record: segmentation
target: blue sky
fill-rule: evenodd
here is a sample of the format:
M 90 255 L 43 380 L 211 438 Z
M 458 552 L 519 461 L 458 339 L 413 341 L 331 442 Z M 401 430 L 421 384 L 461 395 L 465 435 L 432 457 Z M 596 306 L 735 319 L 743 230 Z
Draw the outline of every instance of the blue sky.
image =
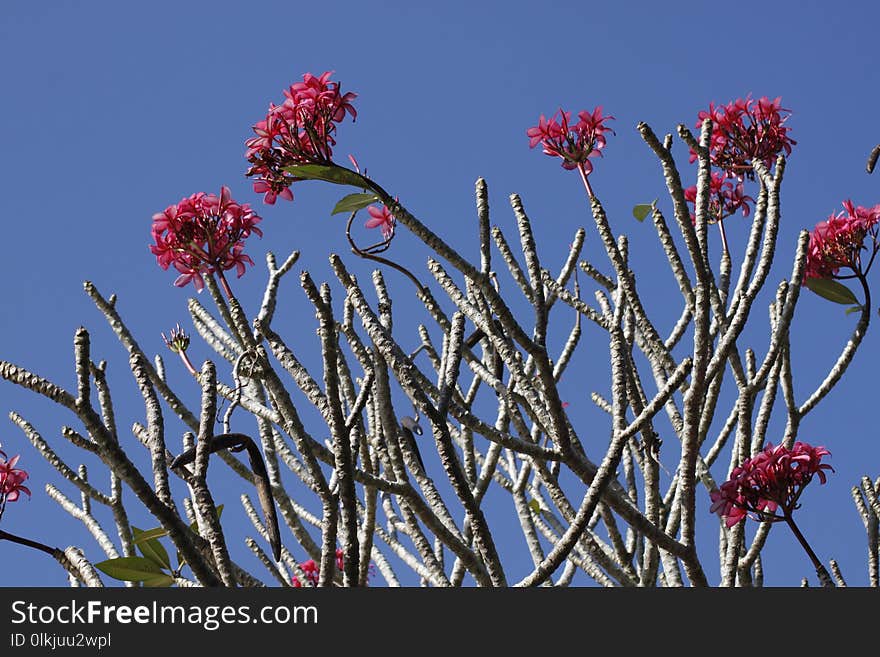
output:
M 265 237 L 247 245 L 257 265 L 233 286 L 251 313 L 257 308 L 265 277 L 264 252 L 303 252 L 296 269 L 308 269 L 316 280 L 332 280 L 326 256 L 335 251 L 365 277 L 371 269 L 346 254 L 342 219 L 328 215 L 341 190 L 317 183 L 298 183 L 295 202 L 264 206 L 245 178 L 244 141 L 270 101 L 281 102 L 281 90 L 307 72 L 334 71 L 344 90 L 357 92 L 358 120 L 341 125 L 336 154 L 354 153 L 372 176 L 465 255 L 476 256 L 473 186 L 477 176 L 487 179 L 494 221 L 510 232 L 514 226 L 507 195 L 521 194 L 548 266 L 558 266 L 577 226 L 587 226 L 587 257 L 607 271 L 577 177 L 527 145 L 525 129 L 560 107 L 576 111 L 601 105 L 616 118 L 613 135 L 591 179 L 616 231 L 628 232 L 637 276 L 649 307 L 663 315 L 665 299 L 678 296 L 651 228 L 632 219 L 631 206 L 665 196 L 659 166 L 634 129 L 644 120 L 661 136 L 683 121 L 691 127 L 700 108 L 750 94 L 782 97 L 797 144 L 787 167 L 779 245 L 769 287 L 789 275 L 797 232 L 838 211 L 844 198 L 865 206 L 880 202 L 880 178 L 864 173 L 865 158 L 880 138 L 877 127 L 876 27 L 880 12 L 872 3 L 793 3 L 739 2 L 719 12 L 717 3 L 499 2 L 338 2 L 327 5 L 280 2 L 8 2 L 0 6 L 0 186 L 7 234 L 0 272 L 4 308 L 0 331 L 0 355 L 70 388 L 74 386 L 72 337 L 80 324 L 92 331 L 93 358 L 109 361 L 121 434 L 134 453 L 144 454 L 127 428 L 144 417 L 137 390 L 127 373 L 127 357 L 82 289 L 84 279 L 119 297 L 118 308 L 148 353 L 164 353 L 159 333 L 187 320 L 186 300 L 194 290 L 172 288 L 173 273 L 160 271 L 148 249 L 150 216 L 195 191 L 217 192 L 223 183 L 262 215 Z M 851 584 L 867 583 L 864 531 L 849 494 L 861 475 L 880 475 L 880 449 L 873 417 L 880 338 L 873 326 L 842 383 L 802 424 L 800 439 L 830 447 L 835 472 L 824 488 L 814 484 L 804 497 L 800 525 L 822 559 L 837 558 Z M 62 442 L 58 429 L 73 420 L 36 396 L 6 383 L 0 385 L 0 443 L 30 471 L 33 499 L 9 505 L 2 528 L 53 545 L 81 544 L 96 560 L 101 558 L 92 537 L 42 492 L 47 481 L 75 496 L 4 416 L 13 409 L 31 421 L 54 446 Z M 806 292 L 794 320 L 795 387 L 801 400 L 818 384 L 848 338 L 856 317 Z M 604 337 L 593 332 L 582 345 L 583 359 L 562 381 L 574 422 L 586 425 L 597 416 L 584 390 L 604 390 Z M 316 364 L 313 312 L 293 275 L 283 288 L 277 328 Z M 47 556 L 4 542 L 2 585 L 64 585 L 66 577 Z M 778 527 L 770 537 L 764 564 L 768 585 L 796 585 L 812 569 L 790 534 Z M 254 534 L 236 501 L 244 483 L 213 470 L 231 538 Z M 510 544 L 512 572 L 524 574 L 529 560 L 506 501 L 498 497 L 500 536 Z M 426 251 L 402 231 L 390 253 L 423 274 Z M 707 513 L 699 518 L 707 569 L 715 581 L 716 519 Z M 407 282 L 388 273 L 399 317 L 416 308 Z M 754 347 L 762 354 L 769 297 L 756 304 Z M 746 240 L 747 222 L 736 216 L 727 222 L 733 252 Z M 170 375 L 195 406 L 198 390 L 180 371 Z M 256 573 L 259 567 L 239 541 L 235 553 Z M 680 144 L 675 152 L 685 177 L 693 174 Z M 190 353 L 197 363 L 211 354 L 198 344 Z M 58 446 L 76 465 L 73 451 Z M 96 483 L 104 473 L 94 463 Z

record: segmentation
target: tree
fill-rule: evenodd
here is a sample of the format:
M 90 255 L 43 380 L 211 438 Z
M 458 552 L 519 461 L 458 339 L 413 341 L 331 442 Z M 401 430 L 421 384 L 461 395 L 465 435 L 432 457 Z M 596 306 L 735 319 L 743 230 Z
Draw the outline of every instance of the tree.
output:
M 153 251 L 161 268 L 179 271 L 175 286 L 209 290 L 214 310 L 192 297 L 188 306 L 195 332 L 218 356 L 197 368 L 189 359 L 190 336 L 178 326 L 164 340 L 200 387 L 198 412 L 168 382 L 162 357 L 151 362 L 115 306 L 88 281 L 84 288 L 130 355 L 129 367 L 143 398 L 146 420 L 132 429 L 150 455 L 151 472 L 140 471 L 120 440 L 104 362 L 94 362 L 86 328 L 75 335 L 76 392 L 71 392 L 17 365 L 0 361 L 0 376 L 70 410 L 82 426 L 61 431 L 72 445 L 98 456 L 109 472 L 109 494 L 82 467 L 73 471 L 26 418 L 11 416 L 40 453 L 83 494 L 79 505 L 49 483 L 47 493 L 89 529 L 106 558 L 100 561 L 76 546 L 62 550 L 1 531 L 0 538 L 49 552 L 70 574 L 71 581 L 100 586 L 102 575 L 151 586 L 260 585 L 260 580 L 231 559 L 229 544 L 242 538 L 225 534 L 206 474 L 214 453 L 258 493 L 259 513 L 246 492 L 241 503 L 272 554 L 250 536 L 246 544 L 281 585 L 367 585 L 374 577 L 398 586 L 402 567 L 429 586 L 567 585 L 580 571 L 602 586 L 707 585 L 707 565 L 697 552 L 698 497 L 703 496 L 719 516 L 721 585 L 762 585 L 761 552 L 775 523 L 793 530 L 824 586 L 845 583 L 833 559 L 829 572 L 795 522 L 801 493 L 815 477 L 825 483 L 828 449 L 798 440 L 799 424 L 841 380 L 867 330 L 872 309 L 867 275 L 876 253 L 880 205 L 868 208 L 844 202 L 844 211 L 800 234 L 790 276 L 779 284 L 770 307 L 770 335 L 758 351 L 743 345 L 756 300 L 764 289 L 777 246 L 781 188 L 792 141 L 779 99 L 739 100 L 699 113 L 697 137 L 682 124 L 677 131 L 697 167 L 696 185 L 686 188 L 672 153 L 672 134 L 661 141 L 644 122 L 637 129 L 660 164 L 672 207 L 670 223 L 659 200 L 633 208 L 635 219 L 651 218 L 680 294 L 681 316 L 665 338 L 638 290 L 639 263 L 630 262 L 627 236 L 617 236 L 589 177 L 612 132 L 601 107 L 573 116 L 562 110 L 527 131 L 530 142 L 580 176 L 608 265 L 592 264 L 582 256 L 587 230 L 578 229 L 558 271 L 546 268 L 521 198 L 511 196 L 523 263 L 499 226 L 491 226 L 486 181 L 475 184 L 479 261 L 468 260 L 363 171 L 334 161 L 337 125 L 356 114 L 354 99 L 325 73 L 293 84 L 255 127 L 246 152 L 255 189 L 267 203 L 293 199 L 292 184 L 309 179 L 361 190 L 342 197 L 332 213 L 348 213 L 346 236 L 353 255 L 379 263 L 369 287 L 350 273 L 340 255 L 329 256 L 339 292 L 303 272 L 299 282 L 314 309 L 323 371 L 316 377 L 296 354 L 315 345 L 293 345 L 273 328 L 279 286 L 299 258 L 267 256 L 268 280 L 258 312 L 249 318 L 223 272 L 245 273 L 253 262 L 243 248 L 262 220 L 248 204 L 234 201 L 228 188 L 187 197 L 153 217 Z M 789 347 L 797 302 L 804 286 L 860 315 L 852 335 L 821 385 L 804 400 L 796 400 Z M 609 392 L 591 394 L 610 422 L 604 427 L 579 428 L 572 423 L 558 386 L 588 326 L 605 338 L 608 372 L 574 374 Z M 509 495 L 533 565 L 530 574 L 515 582 L 506 567 L 509 549 L 494 536 L 486 499 L 491 488 Z M 396 331 L 386 271 L 403 273 L 427 312 L 414 351 Z M 869 579 L 878 586 L 879 481 L 865 476 L 852 493 L 868 533 Z M 427 247 L 433 288 L 392 258 L 392 242 L 402 226 Z M 27 473 L 3 453 L 0 512 L 23 491 Z M 750 241 L 742 254 L 731 253 L 723 220 L 738 212 L 751 217 Z M 365 209 L 382 238 L 366 248 L 357 244 L 352 230 L 357 213 Z M 128 521 L 126 490 L 154 516 L 157 527 L 141 530 Z M 709 252 L 709 224 L 719 228 L 722 257 L 714 264 Z M 767 433 L 772 413 L 785 414 L 785 433 L 775 442 Z M 297 393 L 314 407 L 323 424 L 310 427 Z M 112 510 L 112 529 L 91 513 L 95 502 Z M 181 448 L 165 417 L 170 411 L 183 425 Z M 581 275 L 594 287 L 594 305 L 581 296 Z M 436 450 L 442 470 L 426 467 L 425 450 Z M 854 293 L 840 280 L 858 280 L 862 301 Z M 751 537 L 745 530 L 749 519 L 760 523 Z M 290 536 L 309 559 L 295 557 Z M 176 495 L 179 480 L 189 495 Z M 247 465 L 233 455 L 246 451 Z

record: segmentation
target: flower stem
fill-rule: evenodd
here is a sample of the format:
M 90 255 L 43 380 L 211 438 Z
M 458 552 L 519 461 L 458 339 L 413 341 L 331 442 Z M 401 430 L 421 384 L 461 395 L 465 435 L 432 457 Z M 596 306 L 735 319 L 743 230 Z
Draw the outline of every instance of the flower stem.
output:
M 226 280 L 222 270 L 217 269 L 217 275 L 221 286 L 228 299 L 233 299 L 233 294 Z
M 830 575 L 813 550 L 797 526 L 789 509 L 783 509 L 784 516 L 785 520 L 799 542 L 806 551 L 816 570 L 817 576 L 824 587 L 835 587 Z
M 581 176 L 582 181 L 590 199 L 594 198 L 594 194 L 588 179 L 588 176 L 586 172 L 582 163 L 579 163 L 577 168 Z
M 0 530 L 0 540 L 6 540 L 42 551 L 54 557 L 55 557 L 60 550 L 41 543 Z
M 384 241 L 363 249 L 356 245 L 351 234 L 351 229 L 353 221 L 357 212 L 351 212 L 346 229 L 346 236 L 351 248 L 352 252 L 362 258 L 375 261 L 389 266 L 402 273 L 409 278 L 417 288 L 421 294 L 426 294 L 427 290 L 415 276 L 407 268 L 381 256 L 375 254 L 386 250 L 390 244 L 393 235 Z
M 870 313 L 871 299 L 870 289 L 868 285 L 865 273 L 859 272 L 857 276 L 862 287 L 865 296 L 864 313 Z
M 198 378 L 199 372 L 195 368 L 185 351 L 180 351 L 179 353 L 182 361 L 189 373 L 194 376 Z

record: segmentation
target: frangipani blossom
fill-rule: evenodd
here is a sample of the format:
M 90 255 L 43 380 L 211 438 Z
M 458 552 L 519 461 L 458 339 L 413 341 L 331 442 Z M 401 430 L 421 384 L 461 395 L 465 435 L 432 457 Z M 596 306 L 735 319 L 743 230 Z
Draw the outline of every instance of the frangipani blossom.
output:
M 374 228 L 379 227 L 381 231 L 384 240 L 389 240 L 393 237 L 396 224 L 396 220 L 387 207 L 383 205 L 381 208 L 374 206 L 369 206 L 368 211 L 370 218 L 365 223 L 365 228 Z
M 799 506 L 798 500 L 806 485 L 817 475 L 821 484 L 826 483 L 825 470 L 834 470 L 830 465 L 821 463 L 821 458 L 831 454 L 824 446 L 817 447 L 798 441 L 789 449 L 782 445 L 774 446 L 771 442 L 760 452 L 733 469 L 728 480 L 710 494 L 712 504 L 710 511 L 724 517 L 727 527 L 732 527 L 750 514 L 762 521 L 774 521 L 786 519 Z M 784 516 L 774 515 L 778 508 L 783 510 Z
M 602 107 L 598 106 L 591 112 L 579 111 L 577 124 L 571 125 L 571 113 L 561 109 L 549 119 L 541 115 L 537 126 L 527 129 L 530 149 L 541 143 L 545 155 L 562 158 L 562 167 L 570 171 L 581 166 L 586 176 L 592 172 L 592 165 L 588 160 L 601 155 L 606 143 L 605 133 L 614 131 L 604 123 L 615 117 L 602 114 Z
M 737 179 L 735 184 L 724 172 L 713 171 L 711 175 L 708 214 L 708 223 L 716 223 L 740 210 L 745 218 L 750 215 L 749 202 L 754 202 L 753 198 L 744 194 L 743 182 Z M 697 189 L 695 185 L 684 190 L 685 199 L 692 207 L 691 218 L 694 223 L 696 219 L 694 212 L 696 203 Z
M 149 247 L 161 268 L 166 269 L 173 265 L 180 274 L 173 284 L 181 288 L 191 281 L 199 292 L 204 288 L 203 276 L 216 272 L 220 273 L 222 283 L 222 272 L 234 268 L 240 278 L 244 273 L 246 264 L 254 265 L 252 259 L 244 253 L 244 240 L 253 233 L 262 236 L 262 231 L 255 225 L 262 220 L 251 208 L 249 204 L 240 204 L 232 199 L 229 188 L 223 186 L 220 197 L 200 192 L 189 197 L 153 216 L 152 233 L 154 244 Z
M 318 584 L 320 572 L 320 567 L 313 559 L 309 559 L 299 564 L 299 566 L 305 576 L 309 586 L 316 587 Z M 344 567 L 344 556 L 342 548 L 337 548 L 335 555 L 336 557 L 336 564 L 337 570 L 342 571 Z M 301 588 L 305 586 L 295 574 L 292 578 L 292 584 L 294 588 Z M 373 574 L 374 566 L 370 563 L 369 568 L 368 577 Z
M 730 177 L 753 179 L 752 160 L 759 160 L 769 168 L 780 153 L 790 154 L 795 141 L 789 137 L 790 128 L 785 125 L 791 114 L 790 110 L 781 107 L 781 98 L 770 100 L 765 96 L 756 101 L 749 96 L 720 106 L 710 102 L 709 110 L 699 112 L 696 127 L 701 129 L 704 119 L 712 119 L 712 130 L 709 147 L 712 164 L 721 169 Z M 690 162 L 697 160 L 696 152 L 690 151 Z
M 7 460 L 7 454 L 0 449 L 0 516 L 6 502 L 13 502 L 18 500 L 21 493 L 26 493 L 30 498 L 31 492 L 23 483 L 29 476 L 27 472 L 21 469 L 15 467 L 20 457 L 21 456 L 17 455 Z
M 847 268 L 861 275 L 866 274 L 880 245 L 878 241 L 878 222 L 880 222 L 880 203 L 871 208 L 854 206 L 851 200 L 843 201 L 844 210 L 836 215 L 832 214 L 827 220 L 817 223 L 810 235 L 805 277 L 825 279 L 837 277 L 841 268 Z M 870 246 L 865 245 L 866 236 L 871 238 Z M 862 257 L 862 251 L 869 251 L 867 258 Z
M 296 82 L 284 91 L 285 101 L 280 105 L 270 104 L 266 118 L 253 125 L 255 136 L 247 140 L 246 158 L 251 164 L 246 175 L 254 178 L 253 191 L 264 195 L 265 204 L 274 204 L 277 199 L 294 200 L 290 185 L 298 179 L 283 168 L 299 164 L 331 164 L 335 143 L 336 125 L 348 115 L 354 120 L 357 114 L 352 102 L 357 94 L 350 92 L 342 94 L 339 82 L 330 82 L 331 71 L 326 71 L 321 76 L 304 73 L 302 82 Z

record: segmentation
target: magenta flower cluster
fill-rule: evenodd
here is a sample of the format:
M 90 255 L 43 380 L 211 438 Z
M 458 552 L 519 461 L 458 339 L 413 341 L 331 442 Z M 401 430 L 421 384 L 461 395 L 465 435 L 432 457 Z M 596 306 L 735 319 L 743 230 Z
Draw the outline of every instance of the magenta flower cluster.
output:
M 871 265 L 880 245 L 878 241 L 878 223 L 880 223 L 880 204 L 870 208 L 854 206 L 851 200 L 843 201 L 844 210 L 817 224 L 810 235 L 805 277 L 824 279 L 837 277 L 841 268 L 851 269 L 853 273 L 864 276 Z M 866 263 L 862 256 L 863 250 L 869 254 Z M 867 236 L 871 241 L 871 246 L 866 248 L 865 243 Z
M 606 143 L 605 133 L 614 131 L 604 123 L 615 117 L 603 115 L 601 106 L 597 106 L 592 113 L 585 111 L 578 112 L 578 122 L 571 125 L 571 113 L 561 109 L 549 119 L 541 114 L 538 125 L 527 129 L 530 148 L 541 145 L 545 154 L 552 157 L 562 158 L 562 167 L 568 170 L 580 168 L 586 176 L 593 171 L 590 159 L 601 155 Z
M 248 140 L 246 156 L 251 165 L 246 175 L 254 178 L 254 191 L 264 195 L 264 203 L 273 204 L 278 197 L 293 200 L 290 185 L 299 179 L 283 169 L 298 164 L 332 164 L 336 127 L 346 116 L 357 117 L 352 102 L 357 94 L 341 92 L 339 83 L 330 81 L 331 71 L 317 76 L 308 73 L 284 91 L 285 101 L 280 105 L 270 104 L 266 118 L 252 127 L 256 135 Z M 191 282 L 200 292 L 204 286 L 204 277 L 216 273 L 226 294 L 232 296 L 222 272 L 235 268 L 239 278 L 253 261 L 244 251 L 244 241 L 253 233 L 263 236 L 256 224 L 262 220 L 247 204 L 239 204 L 232 199 L 229 189 L 223 186 L 220 196 L 199 192 L 153 216 L 151 249 L 162 269 L 172 266 L 180 273 L 174 284 L 181 287 Z M 371 217 L 372 225 L 381 226 L 384 237 L 393 235 L 393 216 Z
M 303 572 L 309 585 L 313 587 L 317 586 L 319 579 L 320 567 L 312 558 L 298 565 Z M 342 549 L 337 548 L 336 553 L 336 566 L 339 571 L 342 571 L 344 567 L 344 558 Z M 295 574 L 292 578 L 292 585 L 296 588 L 301 588 L 305 586 Z M 374 567 L 371 563 L 369 569 L 368 576 L 372 576 Z
M 252 259 L 244 253 L 244 240 L 253 233 L 262 236 L 261 230 L 256 226 L 261 220 L 248 204 L 240 204 L 233 200 L 229 188 L 223 186 L 219 197 L 213 194 L 197 193 L 153 216 L 152 233 L 154 243 L 150 248 L 160 266 L 166 270 L 172 265 L 180 274 L 173 284 L 180 287 L 192 282 L 199 292 L 204 286 L 203 275 L 217 273 L 222 277 L 222 272 L 235 268 L 239 277 L 244 273 L 246 264 L 254 265 Z
M 336 128 L 348 113 L 354 121 L 357 113 L 352 103 L 357 94 L 350 92 L 342 94 L 339 83 L 329 81 L 332 72 L 328 71 L 318 77 L 306 72 L 302 82 L 293 83 L 284 93 L 285 101 L 280 105 L 270 104 L 266 118 L 253 126 L 256 136 L 247 140 L 246 158 L 251 164 L 246 175 L 254 178 L 254 192 L 264 194 L 264 203 L 274 204 L 278 197 L 288 200 L 294 199 L 290 187 L 298 178 L 284 171 L 285 167 L 300 164 L 331 164 Z
M 13 502 L 18 500 L 21 493 L 26 493 L 30 498 L 31 493 L 29 489 L 22 484 L 27 480 L 29 475 L 25 470 L 15 468 L 19 459 L 19 454 L 7 460 L 7 454 L 0 449 L 0 516 L 6 502 Z
M 318 585 L 320 569 L 318 564 L 312 559 L 308 560 L 299 564 L 300 568 L 303 572 L 309 585 L 313 587 Z M 336 549 L 336 563 L 337 569 L 342 570 L 344 565 L 343 551 L 339 548 Z M 293 575 L 292 580 L 293 587 L 300 588 L 304 586 L 297 576 Z
M 804 442 L 795 442 L 791 449 L 782 445 L 774 446 L 770 443 L 754 457 L 747 459 L 731 472 L 729 480 L 710 493 L 712 504 L 710 510 L 725 518 L 727 527 L 732 527 L 750 514 L 762 521 L 773 521 L 782 520 L 796 509 L 799 497 L 815 475 L 823 485 L 826 481 L 825 470 L 834 470 L 830 465 L 821 463 L 821 458 L 831 454 L 824 446 L 814 447 Z M 774 515 L 778 508 L 783 509 L 784 517 Z
M 790 116 L 790 111 L 781 107 L 781 97 L 772 101 L 765 97 L 755 100 L 750 96 L 721 105 L 710 103 L 709 110 L 699 112 L 696 127 L 700 129 L 705 118 L 712 119 L 712 130 L 709 150 L 712 163 L 732 178 L 753 177 L 751 161 L 758 160 L 770 167 L 780 153 L 790 154 L 795 141 L 789 137 L 790 128 L 784 125 Z M 698 156 L 691 150 L 690 161 L 694 162 Z
M 743 216 L 747 217 L 750 213 L 749 202 L 754 202 L 753 198 L 744 194 L 743 182 L 739 180 L 733 181 L 724 173 L 714 170 L 711 175 L 708 214 L 708 223 L 715 223 L 741 210 Z M 684 190 L 685 199 L 695 211 L 697 188 L 696 184 Z M 693 210 L 690 217 L 695 223 L 695 215 Z
M 699 129 L 707 118 L 712 120 L 709 153 L 711 162 L 719 171 L 713 171 L 710 186 L 709 223 L 716 223 L 741 210 L 744 217 L 750 214 L 749 202 L 754 202 L 753 198 L 744 194 L 743 183 L 745 178 L 754 179 L 752 163 L 756 159 L 770 167 L 780 153 L 789 154 L 796 142 L 789 137 L 790 128 L 785 124 L 790 115 L 790 111 L 781 107 L 781 99 L 769 100 L 766 96 L 755 101 L 749 96 L 720 106 L 710 102 L 709 111 L 700 111 L 695 125 Z M 686 200 L 693 206 L 696 198 L 696 185 L 685 189 Z M 690 163 L 697 161 L 696 151 L 690 150 Z

